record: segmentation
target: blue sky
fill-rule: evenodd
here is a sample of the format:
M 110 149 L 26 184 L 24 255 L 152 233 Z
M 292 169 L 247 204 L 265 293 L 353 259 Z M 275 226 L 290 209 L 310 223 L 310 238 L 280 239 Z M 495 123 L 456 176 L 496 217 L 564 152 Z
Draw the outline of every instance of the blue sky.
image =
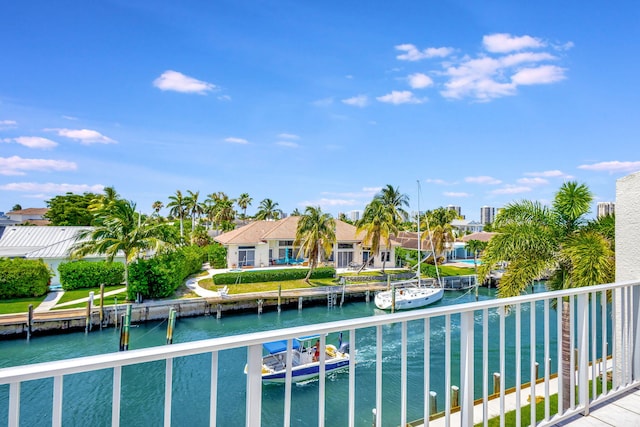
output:
M 88 3 L 82 1 L 6 1 L 0 15 L 1 62 L 0 71 L 0 210 L 8 211 L 16 202 L 25 207 L 44 207 L 47 199 L 66 192 L 97 192 L 109 185 L 148 213 L 154 200 L 165 202 L 177 190 L 200 191 L 200 197 L 222 190 L 233 198 L 246 191 L 255 200 L 247 213 L 252 214 L 263 198 L 272 198 L 285 212 L 315 204 L 334 214 L 363 208 L 382 185 L 390 184 L 409 195 L 414 211 L 417 207 L 417 180 L 421 181 L 420 210 L 458 204 L 468 219 L 477 219 L 482 205 L 498 207 L 521 198 L 549 202 L 563 181 L 570 179 L 588 184 L 598 201 L 615 201 L 615 180 L 640 169 L 638 63 L 640 40 L 640 4 L 630 1 L 616 2 L 615 9 L 607 2 L 422 1 L 318 2 L 284 1 L 179 1 L 106 0 Z

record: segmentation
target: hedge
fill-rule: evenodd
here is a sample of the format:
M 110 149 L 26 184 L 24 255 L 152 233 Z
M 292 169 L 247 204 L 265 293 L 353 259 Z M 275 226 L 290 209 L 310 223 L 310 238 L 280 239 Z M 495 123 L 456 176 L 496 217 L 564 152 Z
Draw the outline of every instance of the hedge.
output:
M 71 290 L 83 288 L 94 288 L 102 284 L 107 285 L 119 285 L 124 283 L 124 264 L 119 262 L 114 262 L 100 261 L 94 262 L 81 260 L 79 261 L 61 263 L 58 268 L 61 285 L 64 290 Z
M 212 277 L 216 285 L 227 285 L 234 284 L 238 282 L 243 283 L 252 283 L 263 282 L 282 281 L 297 280 L 305 278 L 309 270 L 296 268 L 294 269 L 284 269 L 262 270 L 250 271 L 252 270 L 244 270 L 241 272 L 233 272 L 217 274 Z M 326 278 L 330 278 L 335 277 L 336 272 L 333 267 L 319 267 L 312 272 L 311 279 Z
M 203 248 L 204 252 L 204 260 L 209 262 L 210 267 L 218 269 L 226 268 L 227 264 L 227 249 L 222 245 L 218 243 L 214 243 Z
M 138 294 L 145 298 L 164 298 L 172 295 L 188 276 L 201 271 L 204 250 L 196 246 L 181 247 L 175 251 L 158 255 L 149 259 L 141 259 L 129 265 L 129 278 L 128 299 L 135 300 Z
M 6 258 L 0 258 L 0 299 L 5 299 L 42 296 L 47 293 L 51 275 L 49 268 L 41 259 L 37 260 L 29 260 L 21 258 L 10 259 Z

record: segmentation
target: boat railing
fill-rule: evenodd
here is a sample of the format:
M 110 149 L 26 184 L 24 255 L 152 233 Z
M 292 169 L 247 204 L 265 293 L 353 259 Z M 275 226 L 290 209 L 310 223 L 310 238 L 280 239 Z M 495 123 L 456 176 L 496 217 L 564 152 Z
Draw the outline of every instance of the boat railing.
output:
M 348 393 L 346 417 L 350 426 L 356 426 L 356 411 L 366 404 L 375 410 L 375 425 L 405 425 L 413 419 L 421 419 L 424 425 L 435 425 L 442 419 L 446 425 L 473 426 L 477 421 L 486 424 L 490 413 L 498 413 L 503 426 L 507 411 L 515 411 L 516 424 L 520 425 L 525 406 L 541 405 L 536 419 L 536 410 L 530 411 L 530 425 L 549 425 L 580 413 L 588 413 L 590 407 L 639 385 L 640 359 L 639 317 L 640 301 L 640 281 L 631 281 L 553 292 L 544 292 L 516 297 L 445 306 L 253 333 L 0 369 L 0 391 L 9 397 L 2 402 L 10 427 L 21 426 L 22 400 L 26 394 L 20 392 L 26 382 L 43 379 L 51 380 L 51 419 L 54 426 L 62 425 L 63 414 L 74 402 L 63 402 L 66 376 L 107 369 L 111 376 L 111 390 L 100 390 L 100 405 L 111 405 L 111 426 L 120 426 L 125 367 L 156 361 L 164 362 L 164 402 L 162 406 L 164 425 L 170 425 L 175 404 L 172 398 L 174 361 L 182 357 L 210 354 L 211 373 L 208 378 L 192 378 L 209 387 L 209 425 L 226 425 L 218 418 L 217 397 L 224 387 L 219 380 L 219 358 L 227 356 L 229 349 L 246 349 L 247 365 L 244 425 L 261 426 L 263 416 L 262 343 L 280 340 L 289 340 L 302 335 L 319 334 L 321 349 L 326 345 L 326 334 L 344 331 L 350 344 L 348 373 L 336 381 L 344 381 Z M 363 393 L 355 394 L 361 374 L 356 377 L 356 355 L 360 347 L 375 348 L 369 359 L 376 397 L 365 403 Z M 392 356 L 399 359 L 399 375 L 383 379 L 383 368 L 390 355 L 383 352 L 383 329 L 397 328 L 396 353 Z M 328 394 L 324 368 L 321 362 L 318 390 L 317 420 L 320 426 L 328 419 L 327 404 Z M 292 389 L 289 377 L 283 391 L 282 417 L 285 425 L 291 425 Z M 424 331 L 422 344 L 420 352 L 408 351 L 408 329 L 416 325 Z M 409 393 L 409 365 L 412 374 L 422 366 L 421 393 Z M 373 342 L 362 343 L 357 338 L 371 328 L 375 330 Z M 564 377 L 558 363 L 566 357 L 572 369 Z M 432 359 L 432 346 L 444 347 L 444 358 Z M 504 326 L 512 322 L 517 333 L 508 336 Z M 562 339 L 553 340 L 553 336 L 564 337 L 567 346 L 563 351 Z M 520 332 L 529 329 L 529 338 L 523 340 Z M 439 381 L 433 374 L 434 370 L 444 373 Z M 522 397 L 514 400 L 508 399 L 510 392 Z M 507 368 L 507 359 L 515 363 L 515 368 Z M 434 393 L 443 397 L 434 403 Z

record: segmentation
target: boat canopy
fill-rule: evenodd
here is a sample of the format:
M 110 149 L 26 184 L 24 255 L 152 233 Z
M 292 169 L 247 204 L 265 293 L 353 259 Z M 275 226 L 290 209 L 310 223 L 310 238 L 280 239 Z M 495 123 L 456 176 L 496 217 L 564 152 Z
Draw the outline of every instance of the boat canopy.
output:
M 263 346 L 270 354 L 273 354 L 286 351 L 287 347 L 287 340 L 281 340 L 272 342 L 264 343 Z M 319 339 L 319 335 L 310 335 L 293 339 L 292 349 L 301 349 L 303 341 L 308 341 L 316 339 Z

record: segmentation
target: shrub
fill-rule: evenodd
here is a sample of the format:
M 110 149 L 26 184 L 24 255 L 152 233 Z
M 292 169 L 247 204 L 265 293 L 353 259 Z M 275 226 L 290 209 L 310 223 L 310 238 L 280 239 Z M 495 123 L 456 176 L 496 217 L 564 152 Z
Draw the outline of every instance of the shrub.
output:
M 224 268 L 227 266 L 226 261 L 227 253 L 227 249 L 222 245 L 218 243 L 213 243 L 203 248 L 205 253 L 204 259 L 207 260 L 212 268 Z
M 124 264 L 119 262 L 112 262 L 102 261 L 94 262 L 81 260 L 65 263 L 61 263 L 58 267 L 61 285 L 64 290 L 70 290 L 84 288 L 94 288 L 102 284 L 107 285 L 118 285 L 124 283 Z
M 19 258 L 12 259 L 4 258 L 0 258 L 0 299 L 4 299 L 41 296 L 47 293 L 48 289 L 48 285 L 51 277 L 51 273 L 48 267 L 41 259 L 37 260 L 30 260 Z
M 189 276 L 200 271 L 202 266 L 203 250 L 196 246 L 187 246 L 172 252 L 161 254 L 149 259 L 141 259 L 129 265 L 129 278 L 128 299 L 134 300 L 139 292 L 145 298 L 163 298 L 172 295 L 175 291 L 184 281 Z
M 303 279 L 308 274 L 308 269 L 283 269 L 263 270 L 235 272 L 217 274 L 212 277 L 216 285 L 227 285 L 234 284 L 238 282 L 243 283 L 249 283 L 296 280 Z M 335 269 L 332 267 L 321 267 L 312 271 L 311 279 L 326 278 L 331 278 L 335 276 Z

